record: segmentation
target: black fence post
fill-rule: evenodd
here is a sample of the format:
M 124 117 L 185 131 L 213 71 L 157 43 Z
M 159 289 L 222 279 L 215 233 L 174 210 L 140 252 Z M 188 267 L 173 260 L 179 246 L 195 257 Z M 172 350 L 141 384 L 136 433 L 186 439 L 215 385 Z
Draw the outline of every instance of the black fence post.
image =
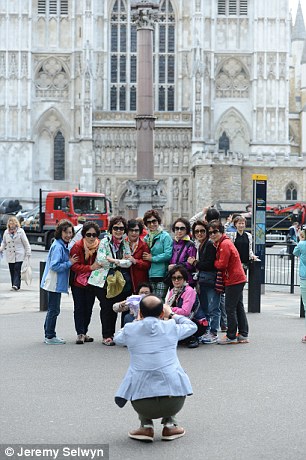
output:
M 305 318 L 305 311 L 303 301 L 301 296 L 300 301 L 300 318 Z
M 290 254 L 291 263 L 290 266 L 291 266 L 290 271 L 291 269 L 290 276 L 290 293 L 293 294 L 294 292 L 294 281 L 295 275 L 294 271 L 295 267 L 295 256 L 292 254 Z
M 40 311 L 47 311 L 48 307 L 48 293 L 44 289 L 40 288 Z M 40 282 L 41 282 L 45 267 L 46 263 L 47 262 L 40 261 Z
M 255 261 L 250 264 L 249 269 L 248 292 L 248 312 L 255 313 L 260 313 L 261 301 L 261 263 Z

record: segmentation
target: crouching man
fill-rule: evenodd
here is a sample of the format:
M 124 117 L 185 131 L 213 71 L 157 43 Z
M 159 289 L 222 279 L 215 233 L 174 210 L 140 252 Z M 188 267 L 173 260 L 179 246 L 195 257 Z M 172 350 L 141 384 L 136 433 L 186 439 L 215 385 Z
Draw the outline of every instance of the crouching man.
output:
M 129 399 L 134 409 L 138 414 L 140 421 L 140 429 L 128 433 L 130 438 L 151 443 L 154 437 L 153 419 L 162 418 L 161 423 L 163 424 L 162 439 L 170 441 L 185 435 L 185 429 L 178 426 L 175 416 L 183 407 L 186 396 L 192 394 L 192 388 L 188 377 L 182 368 L 177 355 L 177 342 L 184 339 L 196 333 L 197 327 L 191 320 L 183 316 L 173 314 L 169 306 L 163 306 L 162 300 L 154 295 L 147 295 L 141 300 L 139 308 L 139 320 L 128 324 L 115 335 L 114 340 L 117 345 L 127 345 L 131 360 L 129 368 L 115 396 L 115 402 L 122 408 Z

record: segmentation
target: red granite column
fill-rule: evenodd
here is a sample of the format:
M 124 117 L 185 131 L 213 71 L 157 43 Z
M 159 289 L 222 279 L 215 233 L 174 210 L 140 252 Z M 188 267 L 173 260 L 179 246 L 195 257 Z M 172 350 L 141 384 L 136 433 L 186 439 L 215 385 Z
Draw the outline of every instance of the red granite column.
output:
M 154 108 L 153 95 L 153 31 L 155 16 L 155 9 L 159 7 L 156 3 L 148 2 L 138 2 L 131 8 L 135 9 L 133 18 L 137 25 L 137 114 L 136 118 L 137 140 L 137 180 L 150 180 L 154 179 L 154 140 L 155 118 L 153 115 Z

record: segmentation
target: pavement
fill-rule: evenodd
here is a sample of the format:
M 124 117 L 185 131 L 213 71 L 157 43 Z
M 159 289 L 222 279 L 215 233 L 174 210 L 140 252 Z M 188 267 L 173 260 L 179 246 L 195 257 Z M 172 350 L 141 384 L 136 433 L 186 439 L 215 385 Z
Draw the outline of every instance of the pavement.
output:
M 19 292 L 12 292 L 8 283 L 0 283 L 0 300 L 1 374 L 0 381 L 0 443 L 5 445 L 24 444 L 52 445 L 57 444 L 109 444 L 110 460 L 184 459 L 201 460 L 207 458 L 245 460 L 306 460 L 305 420 L 306 394 L 305 390 L 306 372 L 306 345 L 301 343 L 301 336 L 306 334 L 305 321 L 299 317 L 300 293 L 290 294 L 280 287 L 277 291 L 267 290 L 261 297 L 261 313 L 247 313 L 250 329 L 250 343 L 224 346 L 216 345 L 203 345 L 193 350 L 179 347 L 179 358 L 192 383 L 194 395 L 188 398 L 178 418 L 187 431 L 185 436 L 172 442 L 160 442 L 161 428 L 158 420 L 155 424 L 155 441 L 151 444 L 142 444 L 127 437 L 127 431 L 138 427 L 137 417 L 129 403 L 121 410 L 114 404 L 113 397 L 128 366 L 129 358 L 127 348 L 118 347 L 106 347 L 101 344 L 101 333 L 98 304 L 95 305 L 89 333 L 96 339 L 92 344 L 75 345 L 72 296 L 63 295 L 57 330 L 59 336 L 68 340 L 64 346 L 48 346 L 43 343 L 43 324 L 46 312 L 39 312 L 39 297 L 38 280 L 25 287 Z

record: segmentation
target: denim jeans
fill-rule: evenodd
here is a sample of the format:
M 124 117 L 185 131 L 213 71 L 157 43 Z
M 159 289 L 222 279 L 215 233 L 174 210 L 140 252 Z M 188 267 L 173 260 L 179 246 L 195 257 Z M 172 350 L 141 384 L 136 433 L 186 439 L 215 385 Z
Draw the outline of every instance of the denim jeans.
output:
M 306 312 L 306 279 L 300 279 L 300 288 L 302 300 L 304 308 L 305 314 Z M 305 316 L 305 322 L 306 320 L 306 314 Z
M 243 290 L 245 283 L 240 283 L 240 284 L 228 286 L 225 287 L 225 304 L 227 316 L 227 337 L 232 340 L 236 338 L 237 328 L 240 335 L 247 337 L 249 329 L 248 327 L 248 323 L 243 303 Z
M 60 309 L 61 293 L 53 292 L 48 291 L 48 309 L 44 325 L 45 335 L 46 338 L 50 339 L 57 336 L 56 335 L 55 329 L 56 325 L 57 317 L 60 313 Z
M 209 328 L 212 333 L 216 334 L 220 326 L 220 318 L 221 314 L 220 309 L 220 294 L 212 287 L 208 287 L 200 285 L 200 292 L 199 296 L 200 300 L 201 308 L 204 313 L 209 324 Z
M 71 289 L 74 302 L 74 316 L 75 328 L 78 335 L 81 334 L 87 335 L 88 327 L 90 323 L 92 312 L 95 300 L 95 295 L 94 290 L 89 287 L 85 288 L 81 288 L 76 286 L 72 286 Z
M 15 287 L 20 288 L 21 282 L 21 270 L 22 262 L 17 262 L 13 263 L 10 263 L 8 264 L 9 266 L 11 281 L 12 286 L 17 286 Z

